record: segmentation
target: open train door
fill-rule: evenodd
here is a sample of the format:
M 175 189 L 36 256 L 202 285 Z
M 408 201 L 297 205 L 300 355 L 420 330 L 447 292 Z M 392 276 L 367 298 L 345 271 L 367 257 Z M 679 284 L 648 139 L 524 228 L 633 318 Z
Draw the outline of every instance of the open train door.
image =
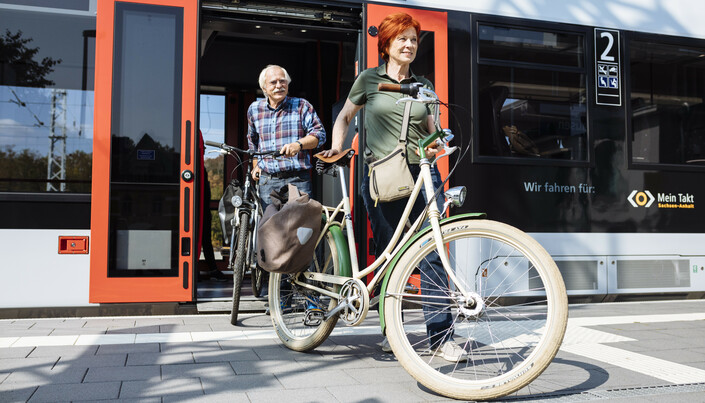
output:
M 90 303 L 129 302 L 191 301 L 195 251 L 194 191 L 196 107 L 198 24 L 198 2 L 191 0 L 102 0 L 98 2 L 96 47 L 95 120 L 92 187 Z
M 364 46 L 366 50 L 366 68 L 377 67 L 384 62 L 379 55 L 377 45 L 377 33 L 380 22 L 389 14 L 404 12 L 416 19 L 421 24 L 421 33 L 419 39 L 417 56 L 411 67 L 414 74 L 424 76 L 434 84 L 435 90 L 442 101 L 448 102 L 448 37 L 447 16 L 446 12 L 373 4 L 367 4 L 365 10 L 365 37 Z M 371 230 L 366 222 L 367 255 L 360 263 L 362 267 L 374 261 L 374 253 Z M 448 172 L 448 159 L 444 158 L 438 163 L 441 174 L 444 180 Z M 441 109 L 441 123 L 442 127 L 448 127 L 448 115 Z M 364 143 L 364 130 L 362 137 Z M 359 202 L 362 198 L 356 198 Z

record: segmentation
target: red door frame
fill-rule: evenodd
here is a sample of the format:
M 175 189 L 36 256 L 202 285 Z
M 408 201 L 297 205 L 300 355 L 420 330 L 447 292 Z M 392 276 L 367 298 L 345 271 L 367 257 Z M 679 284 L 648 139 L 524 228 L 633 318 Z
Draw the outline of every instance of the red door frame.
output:
M 93 164 L 92 173 L 91 243 L 89 303 L 192 301 L 193 271 L 196 267 L 194 211 L 195 181 L 186 182 L 181 179 L 180 190 L 180 203 L 179 246 L 184 238 L 190 238 L 191 250 L 185 256 L 180 249 L 173 253 L 179 253 L 179 277 L 148 277 L 122 278 L 108 277 L 108 246 L 110 193 L 111 113 L 115 3 L 119 2 L 178 7 L 183 8 L 183 56 L 181 146 L 181 171 L 188 170 L 195 172 L 195 153 L 197 74 L 199 1 L 190 0 L 102 0 L 98 2 L 96 44 Z M 190 122 L 188 132 L 186 122 Z
M 423 31 L 434 31 L 435 64 L 434 68 L 435 76 L 435 91 L 443 102 L 448 102 L 448 84 L 448 33 L 447 12 L 426 10 L 374 4 L 368 4 L 366 14 L 367 27 L 364 28 L 366 33 L 371 25 L 377 26 L 389 14 L 404 12 L 410 15 L 419 22 Z M 377 37 L 366 34 L 367 41 L 366 45 L 367 51 L 367 68 L 377 67 L 379 58 L 377 47 Z M 438 164 L 442 177 L 445 178 L 448 172 L 448 158 L 443 158 Z M 441 127 L 448 127 L 448 114 L 441 114 Z
M 435 84 L 435 91 L 443 102 L 448 102 L 448 39 L 447 12 L 416 9 L 376 4 L 366 4 L 366 26 L 364 32 L 366 39 L 366 68 L 378 67 L 379 56 L 377 46 L 377 36 L 373 36 L 368 33 L 371 26 L 377 26 L 389 14 L 404 12 L 410 15 L 419 22 L 423 31 L 434 31 L 434 40 L 435 58 L 434 62 Z M 446 177 L 449 171 L 448 159 L 444 158 L 437 163 L 442 178 Z M 374 250 L 367 250 L 366 263 L 370 264 L 375 261 Z M 367 245 L 371 244 L 372 233 L 369 221 L 367 221 Z M 448 115 L 442 113 L 440 117 L 442 127 L 448 127 Z M 351 186 L 350 194 L 356 194 Z M 353 183 L 351 174 L 350 183 Z

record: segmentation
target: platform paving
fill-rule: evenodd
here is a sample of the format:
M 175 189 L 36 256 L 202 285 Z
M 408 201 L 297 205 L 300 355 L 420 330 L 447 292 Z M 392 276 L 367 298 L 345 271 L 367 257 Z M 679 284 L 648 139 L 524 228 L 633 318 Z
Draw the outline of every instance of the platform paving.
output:
M 392 355 L 383 353 L 375 344 L 382 339 L 376 314 L 372 312 L 361 326 L 352 328 L 340 324 L 329 339 L 313 352 L 300 353 L 287 350 L 274 335 L 269 316 L 258 314 L 242 314 L 239 326 L 230 326 L 228 315 L 215 314 L 160 316 L 30 319 L 0 320 L 0 402 L 129 401 L 162 402 L 433 402 L 452 401 L 427 390 L 408 375 Z M 572 305 L 565 341 L 555 360 L 543 374 L 530 385 L 503 401 L 573 402 L 578 401 L 642 402 L 705 402 L 705 300 Z

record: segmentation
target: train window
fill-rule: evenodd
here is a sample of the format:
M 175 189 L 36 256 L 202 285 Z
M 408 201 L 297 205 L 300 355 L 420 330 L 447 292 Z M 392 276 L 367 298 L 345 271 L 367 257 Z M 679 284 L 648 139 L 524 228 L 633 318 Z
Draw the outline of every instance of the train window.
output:
M 96 14 L 77 6 L 76 1 L 56 0 L 50 8 L 15 5 L 1 10 L 3 23 L 0 32 L 0 192 L 40 192 L 91 193 L 92 140 L 93 136 L 93 94 Z
M 479 57 L 486 59 L 509 60 L 519 62 L 550 64 L 573 67 L 583 67 L 584 62 L 583 39 L 581 35 L 497 26 L 481 25 L 479 29 Z
M 631 150 L 633 163 L 683 165 L 705 165 L 705 47 L 694 47 L 643 40 L 632 40 L 629 45 L 630 53 L 631 127 L 632 127 Z
M 585 161 L 587 157 L 587 128 L 586 67 L 584 61 L 584 49 L 585 35 L 581 33 L 565 33 L 501 27 L 481 24 L 479 28 L 478 69 L 479 155 L 533 159 Z

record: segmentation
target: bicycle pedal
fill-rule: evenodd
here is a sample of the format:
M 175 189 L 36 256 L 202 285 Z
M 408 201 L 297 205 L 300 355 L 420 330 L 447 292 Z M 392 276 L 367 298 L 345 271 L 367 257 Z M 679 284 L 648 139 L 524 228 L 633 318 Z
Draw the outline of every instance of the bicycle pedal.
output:
M 312 327 L 319 326 L 323 322 L 324 318 L 324 311 L 318 308 L 314 308 L 312 309 L 307 309 L 305 313 L 304 322 L 304 326 L 314 326 Z

